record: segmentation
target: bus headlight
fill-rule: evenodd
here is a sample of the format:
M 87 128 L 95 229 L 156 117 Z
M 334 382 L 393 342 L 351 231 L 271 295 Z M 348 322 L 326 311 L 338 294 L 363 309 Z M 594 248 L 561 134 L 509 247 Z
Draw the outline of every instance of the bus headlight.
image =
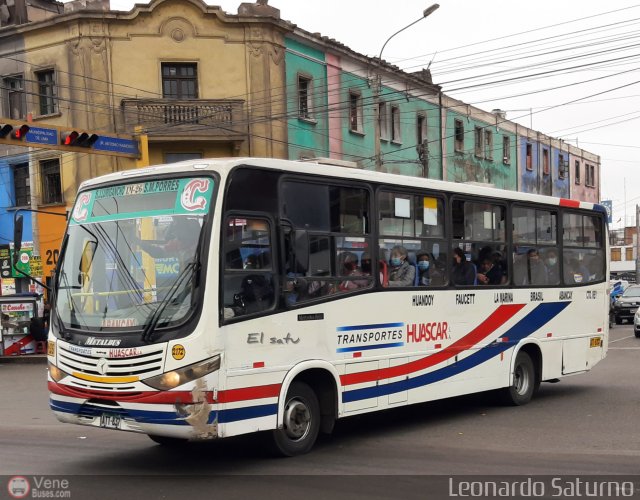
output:
M 220 355 L 176 370 L 170 371 L 142 381 L 144 383 L 158 390 L 169 390 L 191 381 L 202 377 L 219 369 L 220 365 Z
M 52 379 L 56 382 L 58 382 L 68 375 L 67 373 L 63 371 L 59 368 L 51 363 L 48 363 L 49 374 L 51 375 Z

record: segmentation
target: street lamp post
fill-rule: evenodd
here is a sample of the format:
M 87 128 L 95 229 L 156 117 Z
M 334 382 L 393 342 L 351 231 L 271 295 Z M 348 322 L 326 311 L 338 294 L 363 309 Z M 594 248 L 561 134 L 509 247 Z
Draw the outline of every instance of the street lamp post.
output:
M 381 74 L 377 73 L 375 78 L 374 87 L 374 126 L 375 162 L 375 167 L 377 171 L 382 169 L 381 141 L 380 106 L 380 99 L 382 79 Z M 414 21 L 391 35 L 383 44 L 378 57 L 380 64 L 382 61 L 382 54 L 386 46 L 390 40 L 400 33 L 414 25 L 431 14 L 439 8 L 439 4 L 436 3 L 424 10 L 422 17 Z

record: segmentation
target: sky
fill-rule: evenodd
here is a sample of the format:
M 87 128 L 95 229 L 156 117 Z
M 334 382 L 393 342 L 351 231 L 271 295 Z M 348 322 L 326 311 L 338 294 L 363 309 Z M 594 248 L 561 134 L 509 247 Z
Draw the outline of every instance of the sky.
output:
M 635 224 L 636 204 L 640 204 L 640 1 L 550 0 L 525 1 L 503 0 L 438 0 L 440 7 L 430 15 L 392 38 L 384 48 L 383 58 L 407 71 L 416 71 L 430 65 L 434 83 L 441 85 L 446 94 L 488 111 L 497 108 L 507 111 L 507 118 L 601 156 L 601 200 L 613 200 L 613 229 Z M 270 0 L 268 4 L 281 10 L 281 17 L 308 31 L 328 36 L 365 55 L 377 56 L 388 38 L 397 31 L 422 17 L 422 13 L 433 1 L 404 0 L 392 2 L 379 0 Z M 240 0 L 210 3 L 236 15 Z M 130 10 L 135 2 L 128 0 L 111 0 L 112 10 Z

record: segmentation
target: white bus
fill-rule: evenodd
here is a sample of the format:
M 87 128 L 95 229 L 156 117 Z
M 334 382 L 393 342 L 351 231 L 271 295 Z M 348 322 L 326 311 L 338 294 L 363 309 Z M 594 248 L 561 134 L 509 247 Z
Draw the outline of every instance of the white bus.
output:
M 494 389 L 511 405 L 527 404 L 542 382 L 587 371 L 606 356 L 608 336 L 607 237 L 604 207 L 590 203 L 320 164 L 269 159 L 199 160 L 112 174 L 82 183 L 67 229 L 56 274 L 48 346 L 50 405 L 59 421 L 148 434 L 156 443 L 173 444 L 269 430 L 276 450 L 286 456 L 309 452 L 320 432 L 330 432 L 337 418 Z

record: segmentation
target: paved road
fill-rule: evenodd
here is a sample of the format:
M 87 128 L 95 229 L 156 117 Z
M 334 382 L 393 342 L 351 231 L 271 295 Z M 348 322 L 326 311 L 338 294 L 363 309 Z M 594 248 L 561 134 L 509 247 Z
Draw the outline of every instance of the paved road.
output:
M 0 474 L 15 475 L 182 475 L 199 476 L 248 474 L 271 476 L 248 482 L 225 478 L 232 490 L 245 494 L 273 491 L 273 484 L 281 484 L 274 475 L 378 475 L 525 474 L 640 474 L 640 339 L 636 339 L 629 325 L 613 327 L 608 357 L 589 373 L 567 378 L 556 384 L 543 384 L 537 398 L 525 407 L 500 407 L 484 394 L 431 403 L 340 421 L 333 435 L 322 439 L 311 454 L 293 459 L 274 459 L 267 455 L 260 441 L 253 437 L 198 444 L 178 453 L 155 445 L 143 435 L 116 432 L 58 423 L 49 410 L 44 365 L 0 364 Z M 412 483 L 405 478 L 402 484 L 410 494 Z M 327 482 L 317 490 L 326 495 Z M 310 488 L 312 483 L 308 481 L 300 486 Z

